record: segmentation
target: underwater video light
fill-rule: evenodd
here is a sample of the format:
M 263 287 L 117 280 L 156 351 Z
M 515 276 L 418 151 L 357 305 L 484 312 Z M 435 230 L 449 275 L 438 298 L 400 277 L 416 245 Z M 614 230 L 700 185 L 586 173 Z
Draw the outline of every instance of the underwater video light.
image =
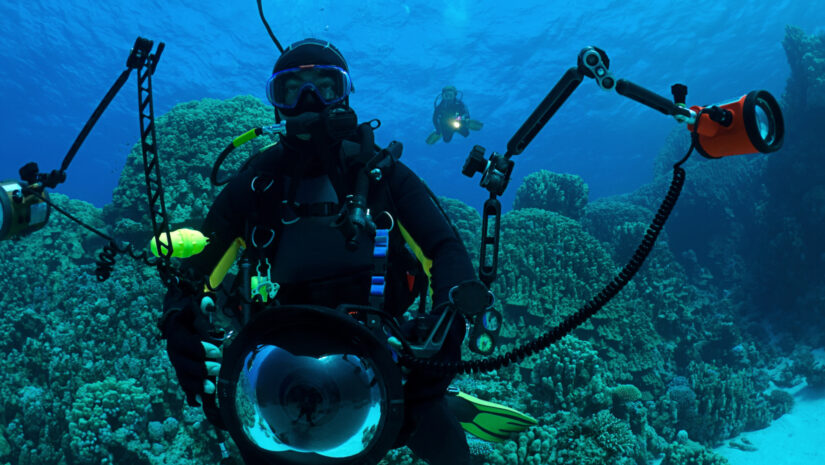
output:
M 784 137 L 784 122 L 781 110 L 775 98 L 765 89 L 751 92 L 734 101 L 710 106 L 692 106 L 691 110 L 701 115 L 694 129 L 694 124 L 688 124 L 688 129 L 696 134 L 696 149 L 702 155 L 709 158 L 719 158 L 732 155 L 758 153 L 769 153 L 777 151 L 782 145 Z

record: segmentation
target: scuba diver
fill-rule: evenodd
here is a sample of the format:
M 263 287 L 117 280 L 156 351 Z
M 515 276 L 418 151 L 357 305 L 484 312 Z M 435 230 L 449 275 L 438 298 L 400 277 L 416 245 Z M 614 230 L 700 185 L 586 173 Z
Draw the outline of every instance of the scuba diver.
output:
M 425 142 L 430 145 L 435 144 L 440 138 L 447 144 L 452 138 L 456 131 L 465 137 L 469 135 L 470 130 L 480 130 L 484 125 L 479 121 L 470 119 L 469 111 L 459 95 L 457 89 L 453 86 L 449 85 L 444 87 L 440 95 L 436 97 L 434 104 L 433 123 L 435 131 L 429 135 Z
M 253 306 L 253 314 L 268 303 L 314 305 L 335 308 L 342 303 L 368 305 L 373 258 L 374 227 L 360 227 L 354 240 L 347 240 L 334 225 L 341 211 L 351 209 L 355 170 L 344 154 L 356 144 L 351 140 L 341 140 L 329 123 L 331 115 L 351 111 L 348 98 L 354 89 L 344 56 L 326 40 L 306 39 L 290 45 L 278 59 L 266 87 L 268 100 L 275 108 L 277 122 L 285 121 L 288 129 L 279 142 L 262 150 L 218 195 L 200 230 L 210 240 L 201 253 L 184 261 L 184 267 L 195 276 L 209 276 L 227 259 L 234 261 L 235 253 L 226 254 L 238 240 L 245 245 L 244 255 L 257 273 L 254 287 L 266 289 L 262 299 Z M 430 283 L 435 317 L 448 301 L 448 292 L 460 283 L 474 280 L 474 269 L 462 241 L 422 180 L 402 163 L 394 159 L 366 200 L 367 208 L 394 222 L 389 241 L 404 241 L 399 225 L 432 262 Z M 448 408 L 445 394 L 452 378 L 411 369 L 404 385 L 404 422 L 395 447 L 406 445 L 418 456 L 433 464 L 469 464 L 469 450 L 463 429 Z M 171 288 L 164 300 L 164 312 L 158 325 L 167 343 L 167 352 L 190 406 L 199 406 L 199 398 L 215 392 L 215 384 L 208 380 L 220 370 L 218 344 L 204 342 L 203 332 L 198 330 L 204 289 Z M 433 360 L 459 361 L 466 325 L 460 315 Z M 412 301 L 400 302 L 399 293 L 387 293 L 384 309 L 399 316 Z M 393 282 L 389 271 L 387 287 L 411 285 L 411 275 L 404 276 L 403 283 Z M 297 416 L 310 420 L 312 406 L 302 405 Z M 400 255 L 390 250 L 387 266 L 390 270 Z M 366 147 L 372 156 L 376 149 L 371 140 Z

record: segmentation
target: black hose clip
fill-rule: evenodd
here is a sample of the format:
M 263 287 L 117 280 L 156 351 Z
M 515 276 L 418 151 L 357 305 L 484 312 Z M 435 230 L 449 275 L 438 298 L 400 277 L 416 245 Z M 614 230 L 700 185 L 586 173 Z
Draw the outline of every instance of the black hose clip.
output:
M 704 112 L 709 115 L 709 118 L 713 121 L 725 127 L 729 127 L 733 121 L 733 115 L 731 111 L 724 109 L 714 105 L 704 109 Z

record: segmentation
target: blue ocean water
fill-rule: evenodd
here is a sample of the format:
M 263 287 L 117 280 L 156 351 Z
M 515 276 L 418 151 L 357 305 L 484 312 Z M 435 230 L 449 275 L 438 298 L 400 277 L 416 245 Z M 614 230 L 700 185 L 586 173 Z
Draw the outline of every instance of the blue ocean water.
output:
M 351 102 L 362 121 L 377 117 L 384 123 L 376 138 L 381 145 L 397 139 L 405 144 L 404 158 L 437 192 L 479 206 L 486 194 L 477 183 L 460 175 L 462 162 L 475 143 L 503 153 L 510 137 L 585 47 L 592 44 L 607 51 L 613 73 L 669 97 L 669 87 L 677 82 L 689 85 L 688 104 L 707 104 L 739 96 L 753 89 L 765 89 L 780 97 L 790 72 L 781 45 L 785 24 L 797 25 L 812 34 L 825 26 L 825 1 L 668 1 L 641 0 L 572 2 L 463 0 L 378 2 L 321 0 L 317 1 L 264 1 L 264 7 L 276 35 L 285 44 L 311 35 L 334 42 L 348 58 L 356 90 Z M 207 97 L 223 99 L 249 93 L 265 101 L 264 86 L 278 53 L 260 22 L 255 2 L 191 1 L 0 1 L 0 137 L 4 141 L 0 163 L 0 179 L 16 178 L 19 166 L 35 160 L 45 172 L 57 167 L 83 124 L 124 67 L 124 60 L 138 35 L 167 44 L 154 80 L 156 114 L 162 114 L 178 103 Z M 585 82 L 517 161 L 513 182 L 540 168 L 580 175 L 589 185 L 591 198 L 631 191 L 651 178 L 652 161 L 675 122 L 626 99 L 600 91 L 592 82 Z M 134 76 L 104 115 L 77 156 L 60 191 L 100 206 L 108 204 L 127 155 L 138 138 Z M 442 85 L 457 85 L 474 118 L 486 123 L 483 130 L 445 145 L 426 146 L 424 140 L 431 130 L 432 102 Z M 511 188 L 502 203 L 509 209 L 515 189 Z

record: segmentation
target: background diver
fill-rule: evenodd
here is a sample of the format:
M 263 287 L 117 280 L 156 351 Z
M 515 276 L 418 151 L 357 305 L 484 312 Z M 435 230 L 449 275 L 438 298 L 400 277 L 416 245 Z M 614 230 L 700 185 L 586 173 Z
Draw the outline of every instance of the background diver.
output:
M 184 267 L 195 276 L 209 276 L 238 238 L 247 246 L 244 252 L 255 270 L 267 269 L 267 278 L 280 286 L 276 297 L 278 304 L 309 304 L 334 308 L 343 303 L 368 305 L 373 239 L 366 230 L 361 230 L 358 245 L 349 249 L 340 231 L 330 226 L 353 188 L 353 171 L 344 163 L 344 148 L 354 142 L 335 138 L 324 124 L 314 124 L 299 133 L 289 132 L 276 144 L 264 149 L 222 190 L 211 207 L 200 231 L 210 239 L 203 252 L 184 261 Z M 431 284 L 434 314 L 448 302 L 448 291 L 459 283 L 474 280 L 474 271 L 464 245 L 425 184 L 403 163 L 396 161 L 369 194 L 366 205 L 374 212 L 386 212 L 411 235 L 422 252 L 432 259 Z M 347 109 L 353 88 L 346 61 L 337 48 L 325 41 L 306 39 L 290 45 L 278 59 L 267 85 L 267 98 L 275 107 L 277 121 L 296 122 L 317 119 L 317 115 Z M 448 407 L 445 394 L 452 378 L 415 370 L 407 373 L 404 388 L 404 424 L 394 447 L 406 444 L 416 455 L 435 465 L 460 465 L 469 463 L 469 450 L 463 429 Z M 215 384 L 208 380 L 220 370 L 218 347 L 205 342 L 198 328 L 203 290 L 171 287 L 164 300 L 164 312 L 158 324 L 167 342 L 167 351 L 189 404 L 199 406 L 198 397 L 215 393 Z M 461 345 L 466 328 L 461 315 L 433 360 L 458 361 L 461 356 Z M 387 292 L 385 310 L 400 316 L 409 304 Z M 392 229 L 390 241 L 404 241 L 398 227 Z M 400 255 L 390 252 L 387 267 L 392 269 Z M 393 289 L 391 272 L 387 271 L 387 288 Z
M 456 131 L 465 137 L 469 135 L 470 130 L 480 130 L 484 124 L 477 120 L 470 119 L 469 111 L 459 95 L 458 91 L 454 86 L 448 85 L 443 88 L 441 94 L 436 97 L 434 104 L 433 123 L 435 131 L 428 136 L 426 142 L 431 145 L 436 143 L 440 138 L 446 143 L 450 141 Z

